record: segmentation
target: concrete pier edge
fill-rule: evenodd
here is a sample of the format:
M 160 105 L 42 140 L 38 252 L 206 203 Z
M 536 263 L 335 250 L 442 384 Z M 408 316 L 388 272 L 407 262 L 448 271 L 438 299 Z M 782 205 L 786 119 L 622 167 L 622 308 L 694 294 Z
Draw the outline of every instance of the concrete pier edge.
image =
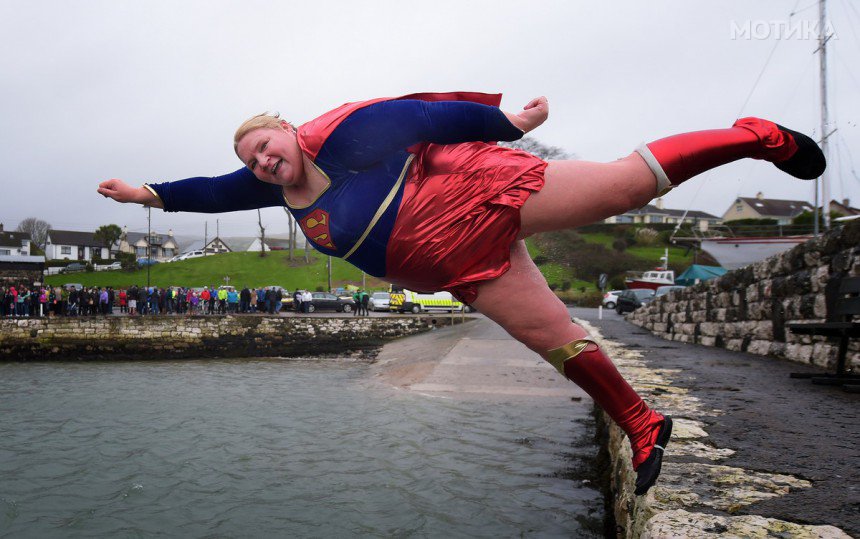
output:
M 585 320 L 576 319 L 615 362 L 620 372 L 651 406 L 672 416 L 674 421 L 673 433 L 658 483 L 644 496 L 633 495 L 636 475 L 631 464 L 632 455 L 625 433 L 602 411 L 597 415 L 609 432 L 607 441 L 610 458 L 610 488 L 614 496 L 614 514 L 619 537 L 649 539 L 654 538 L 721 537 L 755 538 L 786 537 L 805 539 L 850 539 L 849 535 L 837 527 L 826 525 L 805 525 L 757 515 L 735 515 L 738 510 L 757 501 L 786 494 L 791 489 L 809 488 L 809 481 L 787 475 L 762 473 L 735 467 L 720 465 L 719 461 L 733 454 L 732 449 L 715 447 L 699 418 L 722 415 L 722 410 L 708 409 L 686 389 L 672 385 L 674 370 L 651 368 L 644 362 L 641 354 L 636 350 L 603 338 L 599 331 Z M 693 456 L 710 463 L 675 463 L 672 457 L 682 455 Z

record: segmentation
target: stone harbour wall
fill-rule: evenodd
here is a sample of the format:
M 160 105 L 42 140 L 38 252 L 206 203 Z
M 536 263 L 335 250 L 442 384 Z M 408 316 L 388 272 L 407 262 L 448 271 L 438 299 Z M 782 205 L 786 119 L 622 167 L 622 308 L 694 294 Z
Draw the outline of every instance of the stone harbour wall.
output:
M 577 320 L 610 356 L 626 380 L 656 408 L 674 417 L 670 458 L 665 461 L 657 484 L 643 496 L 634 495 L 636 473 L 632 467 L 632 452 L 624 432 L 601 410 L 597 420 L 607 431 L 607 447 L 610 461 L 609 486 L 612 495 L 617 537 L 625 539 L 704 538 L 738 538 L 852 539 L 842 530 L 832 525 L 807 525 L 757 515 L 739 514 L 741 510 L 760 501 L 781 497 L 792 491 L 812 487 L 810 480 L 781 473 L 771 473 L 721 464 L 735 452 L 729 448 L 717 446 L 707 431 L 708 426 L 703 419 L 722 416 L 726 411 L 713 408 L 676 382 L 677 370 L 649 367 L 638 350 L 604 338 L 598 330 L 583 320 Z
M 209 316 L 106 317 L 41 319 L 0 319 L 0 361 L 104 359 L 170 359 L 211 357 L 300 356 L 342 353 L 373 348 L 387 340 L 428 330 L 434 327 L 460 322 L 461 317 L 430 316 L 344 317 L 288 317 L 243 315 L 217 317 Z
M 783 253 L 746 267 L 729 272 L 719 278 L 663 296 L 630 314 L 628 320 L 666 339 L 779 357 L 794 361 L 832 369 L 836 363 L 838 342 L 821 337 L 799 336 L 788 332 L 785 326 L 789 323 L 823 321 L 826 315 L 825 287 L 831 278 L 841 276 L 860 276 L 860 219 L 841 227 Z M 846 365 L 860 368 L 860 342 L 855 340 L 850 345 Z

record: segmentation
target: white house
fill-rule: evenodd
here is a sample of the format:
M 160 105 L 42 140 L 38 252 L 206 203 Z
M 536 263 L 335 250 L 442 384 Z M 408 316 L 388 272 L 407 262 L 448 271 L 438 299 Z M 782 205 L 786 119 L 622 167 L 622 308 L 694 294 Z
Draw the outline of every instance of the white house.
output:
M 46 242 L 45 255 L 46 260 L 68 260 L 91 261 L 95 258 L 106 259 L 110 258 L 110 250 L 94 238 L 94 232 L 87 232 L 56 230 L 48 231 Z
M 718 217 L 705 212 L 692 210 L 688 211 L 677 209 L 670 209 L 664 208 L 662 198 L 657 198 L 654 203 L 629 211 L 617 216 L 610 217 L 604 220 L 605 223 L 629 223 L 676 224 L 680 222 L 691 225 L 701 230 L 706 230 L 711 226 L 721 224 L 722 220 Z
M 180 253 L 177 242 L 174 238 L 172 229 L 165 234 L 154 231 L 150 234 L 144 233 L 129 232 L 125 226 L 116 247 L 119 252 L 134 254 L 137 259 L 143 259 L 149 256 L 154 260 L 161 261 L 167 260 Z
M 31 240 L 29 234 L 25 232 L 8 232 L 3 230 L 3 225 L 0 223 L 0 256 L 29 256 Z
M 764 198 L 763 192 L 758 192 L 755 198 L 747 197 L 738 197 L 732 205 L 724 213 L 723 218 L 725 222 L 744 219 L 775 219 L 779 225 L 790 225 L 792 220 L 803 212 L 813 212 L 813 205 L 804 201 L 794 200 L 772 199 Z

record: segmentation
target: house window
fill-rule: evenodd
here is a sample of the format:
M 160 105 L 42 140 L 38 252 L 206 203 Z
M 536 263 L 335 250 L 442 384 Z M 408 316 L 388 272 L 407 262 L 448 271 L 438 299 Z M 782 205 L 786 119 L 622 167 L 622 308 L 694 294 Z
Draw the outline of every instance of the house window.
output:
M 63 255 L 71 255 L 72 251 L 70 246 L 61 246 L 60 249 L 60 254 Z
M 9 249 L 0 249 L 0 255 L 11 255 L 11 250 Z
M 136 247 L 135 253 L 136 252 L 136 257 L 145 257 L 147 253 L 147 251 L 146 247 Z
M 176 254 L 175 253 L 174 249 L 170 248 L 164 248 L 163 250 L 165 258 L 166 257 L 172 257 Z
M 736 213 L 737 212 L 741 212 L 743 211 L 743 207 L 742 204 L 737 204 L 735 208 Z
M 649 216 L 648 222 L 653 223 L 661 223 L 662 221 L 661 217 L 657 216 Z

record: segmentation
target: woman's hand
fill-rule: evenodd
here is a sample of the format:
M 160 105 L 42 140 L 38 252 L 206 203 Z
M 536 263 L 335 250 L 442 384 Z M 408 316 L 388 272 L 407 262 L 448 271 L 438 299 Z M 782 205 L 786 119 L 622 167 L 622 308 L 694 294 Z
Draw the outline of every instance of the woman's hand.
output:
M 523 111 L 518 114 L 505 113 L 509 120 L 517 127 L 527 133 L 541 125 L 547 119 L 549 112 L 548 100 L 543 96 L 531 100 L 531 101 L 524 106 Z
M 159 207 L 163 207 L 160 199 L 144 187 L 140 187 L 136 188 L 129 185 L 121 179 L 111 179 L 100 183 L 97 192 L 106 197 L 124 203 L 138 203 L 146 206 Z

